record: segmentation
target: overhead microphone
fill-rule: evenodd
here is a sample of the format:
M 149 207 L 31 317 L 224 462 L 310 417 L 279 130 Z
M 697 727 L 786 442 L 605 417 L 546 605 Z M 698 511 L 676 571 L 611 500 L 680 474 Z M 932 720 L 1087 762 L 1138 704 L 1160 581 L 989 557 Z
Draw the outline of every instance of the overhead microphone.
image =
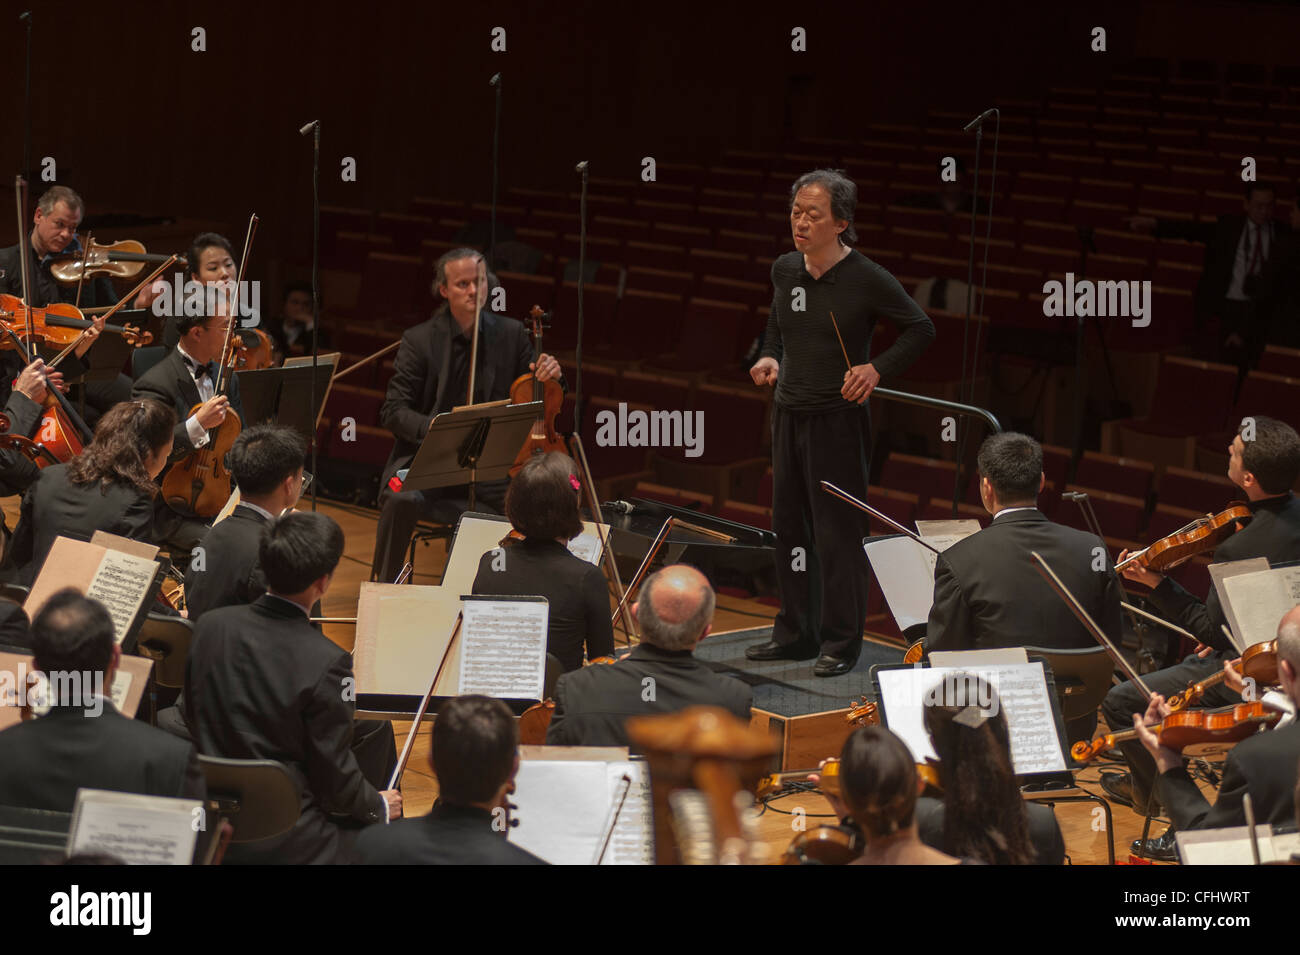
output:
M 299 129 L 299 134 L 305 136 L 319 125 L 319 120 L 312 120 Z
M 582 173 L 587 171 L 588 165 L 588 161 L 585 160 L 578 163 L 575 167 L 575 172 Z
M 997 108 L 990 108 L 982 113 L 963 127 L 963 132 L 968 132 L 976 126 L 983 123 L 987 119 L 997 112 Z
M 495 87 L 501 84 L 501 74 L 502 73 L 498 72 L 491 77 L 489 82 L 491 86 Z

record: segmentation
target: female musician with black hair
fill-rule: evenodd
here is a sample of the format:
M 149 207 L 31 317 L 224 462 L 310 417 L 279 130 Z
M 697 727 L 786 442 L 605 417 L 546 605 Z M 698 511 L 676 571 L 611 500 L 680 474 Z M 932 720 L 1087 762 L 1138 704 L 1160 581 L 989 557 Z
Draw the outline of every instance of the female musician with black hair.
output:
M 72 461 L 45 468 L 24 496 L 19 523 L 6 561 L 20 583 L 30 586 L 58 536 L 87 540 L 98 530 L 137 540 L 151 540 L 153 528 L 153 499 L 158 489 L 154 481 L 164 467 L 171 451 L 175 415 L 172 409 L 154 400 L 142 399 L 116 404 L 98 421 L 92 442 Z
M 505 499 L 505 512 L 515 530 L 524 538 L 483 554 L 472 592 L 477 595 L 543 595 L 549 600 L 548 651 L 559 659 L 566 672 L 582 667 L 584 648 L 588 659 L 612 655 L 614 647 L 608 587 L 602 570 L 570 552 L 566 544 L 583 532 L 579 506 L 579 485 L 573 460 L 563 453 L 553 452 L 531 458 L 511 481 Z

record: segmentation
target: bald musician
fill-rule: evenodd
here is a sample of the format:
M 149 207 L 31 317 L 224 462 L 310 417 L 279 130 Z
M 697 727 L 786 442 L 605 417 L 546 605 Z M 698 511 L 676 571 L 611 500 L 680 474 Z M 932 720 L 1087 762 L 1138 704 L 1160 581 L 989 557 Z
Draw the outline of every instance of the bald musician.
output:
M 749 685 L 732 676 L 719 674 L 694 657 L 694 647 L 710 633 L 716 597 L 706 577 L 687 565 L 671 565 L 648 577 L 632 610 L 640 626 L 643 641 L 614 665 L 592 665 L 562 675 L 556 685 L 554 713 L 547 734 L 547 744 L 595 746 L 628 746 L 625 723 L 628 717 L 676 712 L 692 705 L 721 706 L 748 722 L 753 693 Z

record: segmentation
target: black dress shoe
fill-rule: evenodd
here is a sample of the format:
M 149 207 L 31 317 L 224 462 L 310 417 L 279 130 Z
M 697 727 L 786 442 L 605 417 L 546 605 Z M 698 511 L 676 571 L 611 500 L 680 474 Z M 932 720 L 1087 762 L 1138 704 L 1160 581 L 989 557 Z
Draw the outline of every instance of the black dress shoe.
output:
M 821 677 L 828 677 L 842 675 L 851 671 L 857 662 L 856 658 L 843 658 L 828 654 L 823 654 L 818 657 L 813 669 L 814 675 Z
M 1128 772 L 1101 773 L 1100 782 L 1107 798 L 1111 801 L 1124 806 L 1132 807 L 1133 803 L 1131 776 Z
M 1175 862 L 1180 861 L 1175 836 L 1175 829 L 1171 826 L 1164 834 L 1157 838 L 1147 838 L 1144 849 L 1140 839 L 1133 841 L 1130 848 L 1134 854 L 1154 861 Z
M 745 655 L 748 659 L 760 661 L 775 660 L 806 660 L 817 656 L 817 649 L 809 650 L 798 644 L 781 644 L 774 640 L 770 640 L 765 643 L 749 646 L 745 651 Z

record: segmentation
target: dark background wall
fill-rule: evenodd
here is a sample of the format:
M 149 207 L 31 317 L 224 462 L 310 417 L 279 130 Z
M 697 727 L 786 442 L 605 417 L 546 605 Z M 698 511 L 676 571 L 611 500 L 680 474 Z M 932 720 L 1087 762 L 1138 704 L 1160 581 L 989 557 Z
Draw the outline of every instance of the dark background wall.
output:
M 93 214 L 113 211 L 216 220 L 235 238 L 252 210 L 263 218 L 252 273 L 275 257 L 296 271 L 310 258 L 310 142 L 295 132 L 308 119 L 322 120 L 322 203 L 401 211 L 412 194 L 489 199 L 493 72 L 504 74 L 501 185 L 570 189 L 576 160 L 590 159 L 594 175 L 636 177 L 643 155 L 665 162 L 709 162 L 724 150 L 777 146 L 794 135 L 855 139 L 866 121 L 920 121 L 928 107 L 975 113 L 990 105 L 1040 97 L 1049 85 L 1090 85 L 1133 54 L 1293 62 L 1300 11 L 1290 4 L 1167 2 L 903 4 L 461 3 L 120 3 L 101 5 L 3 0 L 0 24 L 6 52 L 0 71 L 1 167 L 8 174 L 21 166 L 24 44 L 17 13 L 34 10 L 33 157 L 55 156 L 61 181 L 81 191 Z M 1109 52 L 1089 52 L 1089 30 L 1107 27 Z M 790 52 L 790 30 L 808 29 L 808 53 Z M 340 182 L 340 159 L 356 157 L 358 182 Z M 7 191 L 0 240 L 11 242 L 14 218 Z M 507 29 L 507 53 L 488 49 L 493 26 Z M 207 30 L 207 52 L 192 52 L 190 29 Z

